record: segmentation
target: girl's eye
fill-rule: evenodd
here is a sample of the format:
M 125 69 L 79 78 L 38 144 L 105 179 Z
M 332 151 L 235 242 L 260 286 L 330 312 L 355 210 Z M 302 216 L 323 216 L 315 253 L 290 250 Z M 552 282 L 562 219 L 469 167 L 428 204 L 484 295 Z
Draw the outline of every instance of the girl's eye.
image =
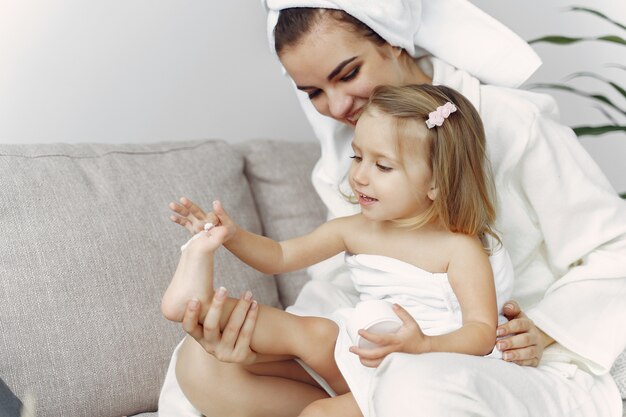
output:
M 380 164 L 376 164 L 377 168 L 381 171 L 384 172 L 388 172 L 392 170 L 392 168 L 390 167 L 385 166 Z
M 341 78 L 341 81 L 349 81 L 355 78 L 358 74 L 360 70 L 360 66 L 358 66 L 348 73 L 348 74 Z
M 362 157 L 355 155 L 351 156 L 349 157 L 357 162 L 360 162 L 362 159 Z
M 321 94 L 321 90 L 317 89 L 313 90 L 308 93 L 308 98 L 311 100 L 315 98 Z

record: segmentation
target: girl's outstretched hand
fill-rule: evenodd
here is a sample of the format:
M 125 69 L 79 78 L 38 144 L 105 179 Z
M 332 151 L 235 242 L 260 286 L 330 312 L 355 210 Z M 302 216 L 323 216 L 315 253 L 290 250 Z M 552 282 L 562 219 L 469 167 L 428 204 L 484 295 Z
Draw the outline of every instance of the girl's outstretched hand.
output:
M 184 227 L 193 235 L 204 230 L 204 224 L 209 223 L 218 224 L 217 217 L 212 213 L 206 213 L 196 204 L 187 198 L 185 197 L 180 197 L 179 203 L 173 202 L 169 203 L 168 207 L 175 213 L 170 216 L 170 220 Z
M 379 365 L 387 355 L 394 352 L 417 353 L 428 352 L 430 349 L 430 339 L 422 331 L 415 319 L 401 306 L 394 304 L 393 309 L 403 323 L 400 329 L 396 333 L 380 334 L 374 334 L 361 329 L 358 334 L 365 339 L 379 346 L 374 348 L 361 348 L 356 346 L 350 347 L 350 352 L 358 355 L 362 364 L 368 367 L 378 367 Z
M 497 327 L 497 336 L 503 338 L 498 340 L 496 346 L 503 354 L 503 359 L 510 362 L 525 366 L 538 366 L 542 356 L 544 348 L 555 341 L 538 328 L 521 310 L 517 302 L 513 301 L 508 301 L 503 308 L 503 312 L 509 321 Z
M 224 239 L 224 243 L 231 239 L 236 233 L 238 228 L 237 224 L 235 223 L 225 211 L 220 201 L 217 200 L 213 202 L 213 214 L 216 218 L 216 222 L 212 222 L 215 224 L 225 228 L 227 232 Z

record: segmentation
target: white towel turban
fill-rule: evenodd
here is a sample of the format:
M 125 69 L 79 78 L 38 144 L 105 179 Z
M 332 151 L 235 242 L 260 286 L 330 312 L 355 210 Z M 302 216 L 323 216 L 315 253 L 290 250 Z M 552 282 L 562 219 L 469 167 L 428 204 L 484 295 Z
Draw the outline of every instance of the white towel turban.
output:
M 510 87 L 517 87 L 527 80 L 541 64 L 541 60 L 527 43 L 506 27 L 466 0 L 262 0 L 268 11 L 268 33 L 271 49 L 274 50 L 274 28 L 277 22 L 279 11 L 286 8 L 297 7 L 326 8 L 343 10 L 367 25 L 389 43 L 403 48 L 412 56 L 417 57 L 429 53 L 458 68 L 466 71 L 484 83 Z

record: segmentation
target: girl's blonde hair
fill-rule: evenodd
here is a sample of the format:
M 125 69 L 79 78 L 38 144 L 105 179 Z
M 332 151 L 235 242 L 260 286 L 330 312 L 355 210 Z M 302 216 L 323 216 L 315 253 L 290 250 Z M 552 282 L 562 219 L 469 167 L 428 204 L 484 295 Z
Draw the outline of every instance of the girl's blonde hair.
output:
M 451 232 L 459 232 L 473 236 L 484 236 L 488 234 L 499 240 L 491 226 L 495 221 L 496 214 L 494 205 L 495 191 L 489 163 L 487 159 L 484 129 L 481 119 L 473 105 L 463 95 L 448 87 L 423 84 L 402 86 L 382 86 L 375 88 L 364 110 L 369 112 L 376 111 L 393 117 L 397 122 L 397 143 L 399 154 L 405 159 L 414 157 L 415 153 L 406 150 L 416 147 L 416 141 L 425 139 L 420 137 L 426 131 L 427 148 L 437 195 L 429 209 L 416 217 L 398 221 L 402 225 L 414 228 L 419 228 L 430 222 L 438 221 Z M 447 102 L 452 102 L 458 110 L 450 115 L 441 125 L 428 129 L 425 123 L 430 113 Z M 414 123 L 405 123 L 410 120 L 423 124 L 424 128 L 416 131 Z

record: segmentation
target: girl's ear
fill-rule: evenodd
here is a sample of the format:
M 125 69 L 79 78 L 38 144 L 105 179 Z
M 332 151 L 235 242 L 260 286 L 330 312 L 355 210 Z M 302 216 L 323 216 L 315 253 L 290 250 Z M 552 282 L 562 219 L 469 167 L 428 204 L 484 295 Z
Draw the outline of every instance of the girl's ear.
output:
M 430 188 L 428 192 L 427 193 L 428 198 L 432 201 L 435 201 L 438 195 L 438 189 L 435 183 L 434 179 L 433 179 L 430 185 Z

